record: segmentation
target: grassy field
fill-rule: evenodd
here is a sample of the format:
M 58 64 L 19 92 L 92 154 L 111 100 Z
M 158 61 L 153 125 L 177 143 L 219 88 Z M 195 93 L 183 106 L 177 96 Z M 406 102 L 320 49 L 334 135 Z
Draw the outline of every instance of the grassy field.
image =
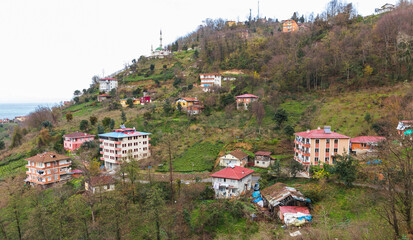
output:
M 25 161 L 26 155 L 22 154 L 13 154 L 0 162 L 0 180 L 8 177 L 23 173 L 26 171 L 25 164 L 26 166 L 27 161 Z

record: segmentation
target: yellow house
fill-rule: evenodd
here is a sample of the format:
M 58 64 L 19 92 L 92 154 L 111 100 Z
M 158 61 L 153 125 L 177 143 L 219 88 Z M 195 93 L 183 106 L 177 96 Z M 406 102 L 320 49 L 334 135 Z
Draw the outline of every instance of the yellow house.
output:
M 129 99 L 122 99 L 121 98 L 120 103 L 122 107 L 126 107 L 128 106 L 127 101 Z M 140 99 L 136 98 L 132 98 L 133 102 L 133 105 L 139 105 L 140 103 Z
M 198 102 L 197 98 L 182 97 L 182 98 L 177 99 L 175 103 L 176 104 L 176 108 L 178 108 L 178 104 L 180 104 L 182 109 L 186 111 L 188 108 L 188 107 L 193 105 L 197 103 L 199 103 L 199 100 Z

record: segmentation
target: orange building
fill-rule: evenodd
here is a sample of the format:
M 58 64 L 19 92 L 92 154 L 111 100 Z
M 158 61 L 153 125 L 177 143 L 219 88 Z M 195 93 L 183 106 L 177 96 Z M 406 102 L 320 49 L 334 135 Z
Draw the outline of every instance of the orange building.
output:
M 381 142 L 386 140 L 386 138 L 385 137 L 373 136 L 358 136 L 360 137 L 353 138 L 350 140 L 351 146 L 351 150 L 357 154 L 364 152 L 369 152 L 373 151 L 376 146 Z
M 288 19 L 290 20 L 285 20 L 282 22 L 283 26 L 283 32 L 293 32 L 299 29 L 298 25 L 294 20 Z
M 254 102 L 258 100 L 258 96 L 256 96 L 252 94 L 246 94 L 242 95 L 236 96 L 237 110 L 240 109 L 248 110 L 248 105 L 252 102 Z
M 324 129 L 308 130 L 304 132 L 295 133 L 295 138 L 294 159 L 299 162 L 305 166 L 306 171 L 308 171 L 310 165 L 321 165 L 325 163 L 330 164 L 335 164 L 335 156 L 338 155 L 349 154 L 350 141 L 350 137 L 340 134 L 331 131 L 331 126 L 325 126 Z
M 26 171 L 27 177 L 25 181 L 30 183 L 32 185 L 45 185 L 65 180 L 70 178 L 71 167 L 71 161 L 70 157 L 50 152 L 45 152 L 26 159 L 29 163 L 25 166 L 28 170 Z

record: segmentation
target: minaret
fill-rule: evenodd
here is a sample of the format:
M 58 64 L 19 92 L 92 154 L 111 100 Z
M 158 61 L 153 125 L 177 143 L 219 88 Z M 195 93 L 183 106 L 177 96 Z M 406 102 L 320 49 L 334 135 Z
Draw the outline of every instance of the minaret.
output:
M 257 19 L 258 21 L 260 16 L 259 9 L 259 0 L 258 1 L 258 12 Z
M 160 30 L 160 48 L 162 48 L 162 30 Z
M 153 54 L 154 53 L 153 49 L 153 45 L 151 45 L 151 53 Z

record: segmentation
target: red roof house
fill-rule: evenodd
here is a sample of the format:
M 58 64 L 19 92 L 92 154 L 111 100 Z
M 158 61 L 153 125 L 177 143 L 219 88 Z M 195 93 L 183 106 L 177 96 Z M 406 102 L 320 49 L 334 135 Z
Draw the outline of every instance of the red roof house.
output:
M 254 102 L 258 100 L 258 96 L 251 94 L 244 94 L 242 95 L 236 96 L 237 108 L 238 109 L 242 109 L 246 110 L 248 109 L 248 105 L 252 102 Z
M 233 166 L 235 167 L 228 167 L 215 173 L 210 175 L 210 177 L 220 178 L 224 178 L 231 179 L 239 180 L 245 177 L 254 172 L 254 170 L 237 166 Z
M 375 136 L 361 136 L 354 138 L 350 139 L 351 149 L 352 151 L 357 153 L 361 153 L 361 151 L 371 151 L 381 142 L 386 140 L 386 138 L 385 137 Z
M 213 189 L 214 189 L 217 198 L 235 198 L 243 194 L 251 189 L 252 181 L 252 173 L 255 171 L 253 170 L 237 166 L 233 167 L 228 167 L 215 173 L 210 175 L 212 178 Z
M 63 136 L 64 140 L 64 147 L 66 150 L 70 150 L 73 151 L 78 149 L 84 142 L 93 141 L 95 136 L 96 135 L 91 135 L 86 133 L 76 132 L 74 133 L 67 134 Z

